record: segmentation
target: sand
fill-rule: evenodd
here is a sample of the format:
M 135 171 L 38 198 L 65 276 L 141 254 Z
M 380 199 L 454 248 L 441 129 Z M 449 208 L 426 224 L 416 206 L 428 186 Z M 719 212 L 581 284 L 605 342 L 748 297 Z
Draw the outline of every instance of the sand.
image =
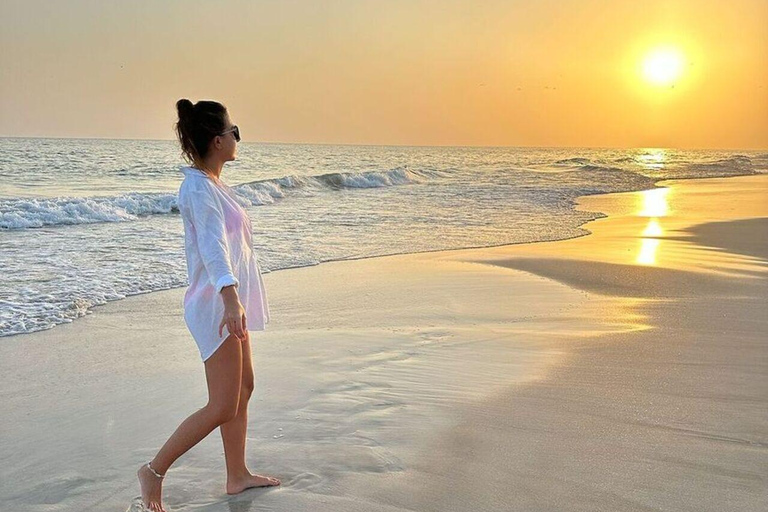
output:
M 766 347 L 768 176 L 747 177 L 662 182 L 661 190 L 582 197 L 578 207 L 609 215 L 585 226 L 592 235 L 564 241 L 372 258 L 274 272 L 264 275 L 273 318 L 266 332 L 252 332 L 256 387 L 249 409 L 248 462 L 251 470 L 281 477 L 283 486 L 226 496 L 222 443 L 217 430 L 175 463 L 165 480 L 164 501 L 169 510 L 241 511 L 471 511 L 601 510 L 758 511 L 768 496 L 768 363 Z M 139 492 L 134 470 L 153 455 L 182 419 L 207 402 L 203 365 L 181 318 L 182 288 L 136 296 L 95 308 L 91 315 L 44 332 L 4 338 L 0 344 L 0 454 L 0 509 L 13 511 L 126 510 Z

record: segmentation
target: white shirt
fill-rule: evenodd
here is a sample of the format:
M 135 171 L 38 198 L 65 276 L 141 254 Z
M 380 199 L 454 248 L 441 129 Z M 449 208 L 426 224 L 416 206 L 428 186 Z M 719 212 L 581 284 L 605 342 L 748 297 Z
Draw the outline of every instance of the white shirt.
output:
M 178 204 L 185 231 L 185 248 L 189 285 L 184 297 L 184 319 L 197 344 L 203 361 L 212 355 L 230 334 L 226 325 L 222 329 L 222 337 L 218 333 L 224 312 L 223 299 L 220 294 L 222 288 L 229 285 L 236 285 L 240 300 L 245 310 L 247 331 L 264 330 L 270 319 L 266 293 L 257 256 L 253 249 L 251 221 L 247 213 L 235 198 L 237 194 L 224 183 L 217 183 L 204 172 L 193 167 L 185 166 L 181 168 L 185 178 L 179 187 Z

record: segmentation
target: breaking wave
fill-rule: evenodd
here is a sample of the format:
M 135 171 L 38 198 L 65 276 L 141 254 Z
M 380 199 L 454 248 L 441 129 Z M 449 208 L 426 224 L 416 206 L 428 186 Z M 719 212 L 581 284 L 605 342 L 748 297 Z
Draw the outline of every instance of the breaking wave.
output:
M 149 215 L 178 213 L 177 194 L 165 192 L 159 193 L 146 193 L 132 192 L 116 196 L 33 198 L 18 198 L 0 199 L 0 228 L 11 229 L 27 229 L 48 226 L 133 221 Z M 232 187 L 245 205 L 259 205 L 268 204 L 285 196 L 287 190 L 304 188 L 327 189 L 357 189 L 395 186 L 423 182 L 440 175 L 440 171 L 412 171 L 405 166 L 383 171 L 351 172 L 339 172 L 313 176 L 303 176 L 293 175 L 244 183 Z

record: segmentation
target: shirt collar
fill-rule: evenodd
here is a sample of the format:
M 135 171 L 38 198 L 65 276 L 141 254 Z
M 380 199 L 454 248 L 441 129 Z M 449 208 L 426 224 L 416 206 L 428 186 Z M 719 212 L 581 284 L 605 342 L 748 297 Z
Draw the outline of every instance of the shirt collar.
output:
M 208 177 L 208 175 L 200 169 L 194 168 L 190 166 L 183 166 L 181 169 L 185 176 L 194 175 L 205 177 Z

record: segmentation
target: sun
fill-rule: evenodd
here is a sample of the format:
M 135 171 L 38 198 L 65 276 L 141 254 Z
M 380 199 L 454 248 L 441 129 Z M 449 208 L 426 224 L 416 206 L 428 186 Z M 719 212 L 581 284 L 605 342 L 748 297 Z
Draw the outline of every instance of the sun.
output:
M 643 60 L 642 69 L 642 74 L 645 80 L 652 84 L 662 86 L 673 86 L 682 75 L 685 60 L 682 52 L 675 48 L 657 48 L 647 54 Z

